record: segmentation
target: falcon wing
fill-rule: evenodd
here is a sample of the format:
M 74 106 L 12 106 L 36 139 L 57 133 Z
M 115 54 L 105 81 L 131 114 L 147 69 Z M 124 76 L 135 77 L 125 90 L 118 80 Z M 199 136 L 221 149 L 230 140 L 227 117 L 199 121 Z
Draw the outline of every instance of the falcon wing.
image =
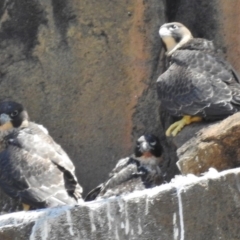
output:
M 76 199 L 80 199 L 82 190 L 77 181 L 73 171 L 74 167 L 65 153 L 61 154 L 55 150 L 55 146 L 51 141 L 53 141 L 49 135 L 45 136 L 44 133 L 38 133 L 37 125 L 13 133 L 8 136 L 8 145 L 7 149 L 0 153 L 0 183 L 3 188 L 10 196 L 20 198 L 25 203 L 38 207 L 53 206 L 61 204 L 72 204 L 77 203 Z M 48 141 L 46 139 L 52 140 Z
M 15 145 L 10 143 L 7 150 L 0 153 L 0 185 L 7 194 L 14 198 L 19 198 L 22 202 L 38 208 L 44 207 L 55 206 L 65 204 L 73 204 L 77 202 L 71 197 L 70 198 L 65 188 L 63 173 L 59 170 L 57 166 L 53 164 L 49 158 L 43 158 Z
M 138 170 L 137 161 L 130 158 L 124 165 L 118 163 L 112 172 L 110 179 L 103 184 L 103 188 L 102 191 L 106 191 L 106 189 L 115 187 L 116 186 L 132 178 L 136 177 L 137 173 L 138 175 Z
M 19 135 L 17 139 L 18 143 L 27 151 L 33 152 L 40 157 L 47 158 L 51 159 L 52 163 L 56 165 L 64 174 L 64 178 L 66 187 L 66 189 L 70 195 L 72 195 L 77 199 L 81 199 L 82 189 L 78 183 L 77 179 L 75 175 L 75 168 L 72 162 L 61 146 L 54 142 L 50 135 L 46 134 L 41 128 L 39 128 L 37 124 L 31 123 L 30 124 L 29 128 L 22 130 L 25 133 L 24 136 Z M 30 141 L 33 144 L 29 144 Z
M 236 89 L 236 83 L 230 70 L 225 66 L 221 60 L 218 61 L 214 55 L 194 50 L 177 50 L 172 57 L 172 64 L 167 71 L 160 76 L 157 81 L 158 87 L 158 94 L 163 105 L 165 107 L 169 110 L 171 115 L 179 116 L 184 115 L 196 115 L 212 119 L 220 119 L 232 114 L 237 110 L 233 108 L 232 102 L 233 98 L 233 93 L 235 90 L 237 98 L 240 94 L 240 91 Z
M 120 160 L 119 160 L 115 167 L 110 174 L 110 178 L 105 182 L 101 184 L 89 192 L 85 198 L 85 201 L 91 201 L 95 199 L 99 196 L 103 196 L 106 192 L 107 191 L 111 189 L 117 189 L 118 187 L 119 186 L 125 182 L 127 182 L 132 179 L 138 177 L 138 168 L 137 161 L 131 158 L 125 158 Z

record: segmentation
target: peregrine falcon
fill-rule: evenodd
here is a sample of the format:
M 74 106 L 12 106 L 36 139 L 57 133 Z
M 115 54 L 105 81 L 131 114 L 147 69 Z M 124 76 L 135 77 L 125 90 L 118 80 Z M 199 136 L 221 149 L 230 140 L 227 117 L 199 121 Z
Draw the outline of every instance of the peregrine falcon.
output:
M 0 161 L 0 186 L 6 194 L 13 198 L 20 200 L 22 202 L 24 210 L 52 207 L 67 204 L 75 204 L 82 200 L 82 189 L 78 182 L 74 172 L 75 168 L 72 162 L 64 151 L 60 145 L 56 144 L 50 136 L 45 128 L 33 122 L 29 121 L 28 113 L 21 104 L 11 101 L 4 101 L 0 103 L 0 140 L 1 144 Z
M 111 196 L 116 196 L 132 192 L 135 190 L 141 190 L 147 188 L 151 188 L 161 184 L 163 180 L 161 171 L 159 166 L 162 161 L 162 148 L 160 144 L 159 139 L 155 136 L 150 134 L 146 134 L 137 139 L 134 153 L 132 156 L 122 159 L 120 159 L 115 167 L 109 175 L 109 179 L 88 193 L 84 201 L 90 201 L 101 198 L 107 198 Z
M 181 120 L 174 123 L 166 130 L 166 136 L 176 136 L 179 131 L 185 126 L 193 122 L 198 122 L 204 120 L 214 121 L 223 119 L 240 110 L 240 88 L 239 79 L 237 74 L 229 63 L 216 51 L 212 42 L 201 38 L 194 38 L 189 30 L 183 24 L 176 22 L 164 24 L 160 28 L 159 33 L 166 47 L 167 51 L 166 55 L 168 56 L 170 64 L 169 68 L 157 79 L 157 87 L 158 95 L 163 107 L 173 116 L 183 117 Z

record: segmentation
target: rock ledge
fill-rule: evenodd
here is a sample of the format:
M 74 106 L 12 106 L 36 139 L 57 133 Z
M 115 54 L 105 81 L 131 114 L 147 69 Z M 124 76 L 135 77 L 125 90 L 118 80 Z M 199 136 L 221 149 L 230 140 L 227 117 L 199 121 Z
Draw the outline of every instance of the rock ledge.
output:
M 147 240 L 164 239 L 193 239 L 197 240 L 208 239 L 240 239 L 240 230 L 238 226 L 240 218 L 240 169 L 237 168 L 221 172 L 211 169 L 206 175 L 199 177 L 193 175 L 181 176 L 176 176 L 171 183 L 160 186 L 152 189 L 141 191 L 137 191 L 128 195 L 86 203 L 76 206 L 65 206 L 57 208 L 26 212 L 19 212 L 4 215 L 0 217 L 0 239 L 10 240 L 42 239 L 40 240 L 55 239 L 61 240 L 70 239 L 105 239 L 143 239 Z M 198 235 L 194 235 L 197 231 Z

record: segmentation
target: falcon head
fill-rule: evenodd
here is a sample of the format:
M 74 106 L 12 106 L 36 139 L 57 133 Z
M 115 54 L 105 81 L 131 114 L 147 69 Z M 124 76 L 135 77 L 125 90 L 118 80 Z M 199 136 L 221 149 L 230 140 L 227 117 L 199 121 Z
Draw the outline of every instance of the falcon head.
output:
M 29 120 L 27 112 L 22 105 L 16 102 L 12 101 L 4 101 L 0 103 L 0 130 L 9 130 L 13 128 L 17 128 L 28 125 L 28 120 Z
M 186 43 L 191 39 L 194 37 L 192 35 L 188 28 L 187 28 L 182 24 L 177 22 L 173 22 L 171 23 L 167 23 L 161 26 L 159 32 L 160 36 L 164 43 L 166 47 L 167 51 L 167 56 L 169 56 L 173 54 L 173 52 L 182 46 Z
M 155 136 L 151 134 L 146 134 L 137 139 L 135 150 L 135 156 L 138 158 L 144 159 L 151 158 L 160 158 L 162 154 L 162 147 L 161 147 L 159 139 Z

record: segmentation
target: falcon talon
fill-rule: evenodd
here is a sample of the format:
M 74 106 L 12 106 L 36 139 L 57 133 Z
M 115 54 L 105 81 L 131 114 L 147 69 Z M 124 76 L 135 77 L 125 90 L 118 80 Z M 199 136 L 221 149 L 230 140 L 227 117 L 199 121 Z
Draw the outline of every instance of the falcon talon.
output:
M 171 135 L 175 137 L 185 126 L 190 124 L 194 122 L 198 122 L 202 120 L 202 118 L 200 117 L 194 117 L 188 116 L 184 116 L 182 119 L 176 122 L 171 125 L 170 126 L 167 130 L 166 132 L 166 136 L 171 136 Z
M 166 54 L 169 59 L 169 67 L 164 73 L 160 75 L 157 81 L 157 87 L 158 95 L 163 107 L 173 116 L 178 117 L 183 116 L 183 119 L 171 125 L 166 132 L 167 137 L 171 135 L 176 136 L 182 129 L 186 125 L 204 120 L 211 120 L 209 121 L 221 120 L 239 111 L 240 109 L 240 80 L 237 73 L 233 68 L 215 48 L 213 42 L 202 38 L 194 38 L 189 29 L 182 24 L 177 22 L 167 23 L 161 26 L 159 32 L 161 38 L 166 48 Z
M 29 205 L 22 203 L 23 207 L 24 212 L 25 211 L 29 211 L 30 209 L 30 205 Z

